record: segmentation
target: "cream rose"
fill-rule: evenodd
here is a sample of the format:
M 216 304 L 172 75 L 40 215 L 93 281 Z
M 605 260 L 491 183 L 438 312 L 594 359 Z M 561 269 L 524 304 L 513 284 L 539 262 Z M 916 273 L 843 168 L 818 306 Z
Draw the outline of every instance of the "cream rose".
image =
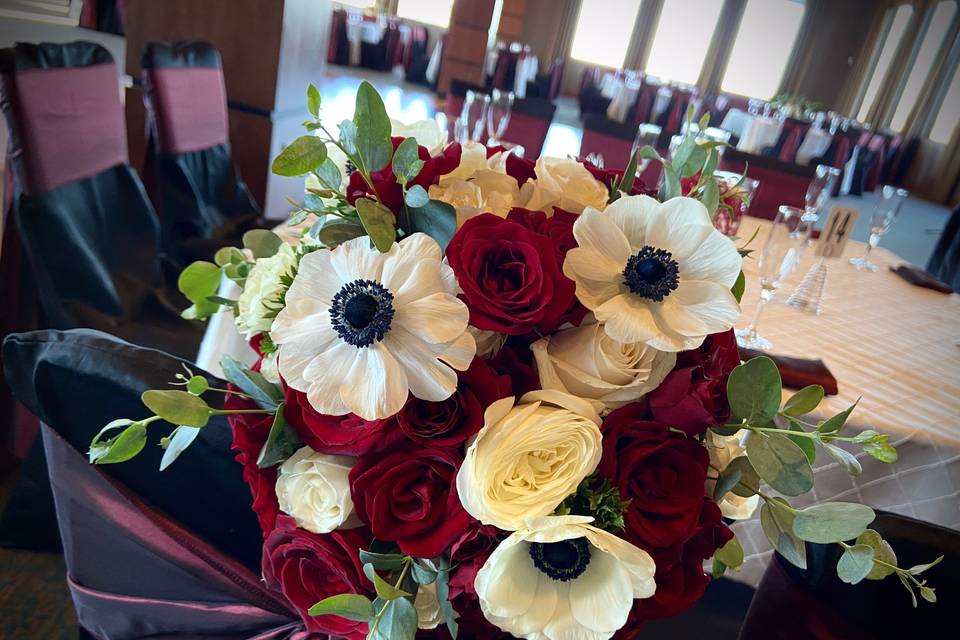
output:
M 246 279 L 243 291 L 239 296 L 235 321 L 240 332 L 248 339 L 259 333 L 269 331 L 277 311 L 276 305 L 285 286 L 281 281 L 281 276 L 292 273 L 297 261 L 294 248 L 284 242 L 280 247 L 277 253 L 271 257 L 258 259 Z
M 439 181 L 441 185 L 448 180 L 469 180 L 478 170 L 483 170 L 488 168 L 485 145 L 474 142 L 461 143 L 461 157 L 459 165 L 452 171 L 441 176 Z
M 458 494 L 466 511 L 482 522 L 511 532 L 521 528 L 527 518 L 549 515 L 568 495 L 574 492 L 581 481 L 595 470 L 602 456 L 600 417 L 589 402 L 558 391 L 542 390 L 525 394 L 516 406 L 512 397 L 499 400 L 488 407 L 484 416 L 484 426 L 470 445 L 457 477 Z
M 489 330 L 481 330 L 468 325 L 468 332 L 473 335 L 477 348 L 476 356 L 483 358 L 492 358 L 498 353 L 505 343 L 507 337 L 506 334 Z
M 432 157 L 439 155 L 447 144 L 448 133 L 440 128 L 439 124 L 434 119 L 427 119 L 414 122 L 408 125 L 391 118 L 391 137 L 414 138 L 420 146 L 426 147 Z
M 608 336 L 599 323 L 592 323 L 560 331 L 533 344 L 532 350 L 536 360 L 542 388 L 557 390 L 593 401 L 600 412 L 604 413 L 639 399 L 659 386 L 676 362 L 676 354 L 656 350 L 643 343 L 621 343 Z
M 436 581 L 429 584 L 422 585 L 418 588 L 414 602 L 414 606 L 418 616 L 418 628 L 425 630 L 434 629 L 444 623 L 444 617 L 440 607 L 439 600 L 436 589 Z M 430 563 L 429 559 L 423 562 Z
M 470 180 L 452 179 L 443 181 L 438 185 L 431 185 L 428 192 L 431 199 L 440 200 L 456 208 L 458 227 L 477 214 L 489 212 L 504 218 L 515 205 L 519 197 L 519 189 L 514 178 L 485 169 L 474 172 Z
M 718 436 L 712 432 L 708 432 L 706 444 L 709 453 L 711 466 L 723 472 L 733 459 L 745 455 L 746 450 L 743 444 L 743 439 L 746 433 L 743 429 L 731 436 Z M 754 495 L 747 498 L 739 496 L 732 492 L 728 492 L 717 502 L 723 516 L 735 520 L 745 520 L 750 518 L 759 504 L 759 495 Z M 706 494 L 712 498 L 717 478 L 709 478 L 706 482 Z
M 536 179 L 527 181 L 520 190 L 520 206 L 532 210 L 539 210 L 551 215 L 554 206 L 579 214 L 588 206 L 602 211 L 606 206 L 609 194 L 607 188 L 592 176 L 588 170 L 575 160 L 566 158 L 546 158 L 542 157 L 537 160 L 535 167 Z
M 280 509 L 294 518 L 301 528 L 319 534 L 328 533 L 339 528 L 353 528 L 361 524 L 359 518 L 354 515 L 348 475 L 353 464 L 353 458 L 319 453 L 306 446 L 300 449 L 280 466 L 276 486 L 276 491 Z

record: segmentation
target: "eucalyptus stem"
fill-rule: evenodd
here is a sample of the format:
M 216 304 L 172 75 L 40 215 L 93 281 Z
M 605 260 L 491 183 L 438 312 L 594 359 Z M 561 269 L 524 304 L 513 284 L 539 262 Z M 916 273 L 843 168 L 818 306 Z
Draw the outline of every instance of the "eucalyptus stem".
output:
M 776 433 L 784 435 L 788 435 L 808 438 L 819 441 L 823 441 L 824 435 L 816 432 L 811 432 L 792 430 L 781 429 L 773 427 L 757 427 L 750 425 L 744 427 L 754 432 L 767 433 Z M 854 442 L 856 438 L 845 436 L 835 436 L 828 434 L 828 441 Z
M 329 137 L 328 141 L 336 146 L 352 161 L 356 170 L 359 171 L 364 180 L 372 192 L 376 195 L 376 191 L 371 176 L 362 165 L 362 163 L 357 163 L 354 158 L 343 146 L 337 139 L 336 140 L 321 122 L 320 125 L 320 129 Z
M 918 588 L 922 588 L 924 584 L 918 581 L 914 575 L 907 570 L 874 557 L 873 559 L 873 563 L 894 571 L 899 574 L 904 576 L 914 583 Z M 840 540 L 837 544 L 845 550 L 850 550 L 853 546 L 841 541 Z

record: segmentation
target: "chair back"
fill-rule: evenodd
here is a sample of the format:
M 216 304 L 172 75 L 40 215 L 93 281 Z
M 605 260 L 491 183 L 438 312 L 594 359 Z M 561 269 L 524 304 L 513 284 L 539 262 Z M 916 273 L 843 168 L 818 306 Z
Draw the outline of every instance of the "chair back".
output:
M 504 135 L 504 140 L 524 146 L 526 157 L 535 158 L 539 157 L 554 114 L 557 106 L 550 100 L 539 98 L 525 98 L 515 100 L 508 125 Z
M 759 180 L 759 185 L 750 204 L 749 215 L 770 220 L 775 218 L 780 205 L 788 205 L 802 208 L 805 204 L 806 191 L 816 169 L 815 166 L 804 166 L 791 163 L 785 163 L 775 158 L 741 152 L 732 148 L 727 148 L 720 160 L 718 170 L 741 173 L 746 169 L 747 176 Z
M 807 132 L 810 128 L 810 122 L 792 118 L 786 118 L 783 123 L 783 127 L 779 136 L 776 144 L 771 150 L 770 156 L 777 158 L 783 162 L 792 163 L 796 161 L 797 152 L 802 141 Z
M 630 153 L 637 131 L 635 125 L 621 123 L 608 118 L 603 114 L 586 114 L 583 119 L 583 132 L 578 157 L 585 158 L 590 154 L 600 154 L 603 158 L 605 167 L 623 169 L 629 163 Z
M 943 282 L 947 283 L 955 292 L 960 292 L 960 206 L 953 210 L 948 221 L 943 230 L 927 265 L 927 270 Z
M 559 95 L 562 84 L 563 76 L 565 65 L 565 61 L 563 57 L 556 57 L 553 61 L 548 72 L 549 80 L 549 88 L 547 97 L 551 100 L 556 100 Z
M 659 82 L 653 81 L 648 77 L 643 77 L 641 87 L 638 93 L 634 108 L 633 122 L 638 125 L 644 123 L 652 123 L 652 110 L 658 91 L 662 85 Z

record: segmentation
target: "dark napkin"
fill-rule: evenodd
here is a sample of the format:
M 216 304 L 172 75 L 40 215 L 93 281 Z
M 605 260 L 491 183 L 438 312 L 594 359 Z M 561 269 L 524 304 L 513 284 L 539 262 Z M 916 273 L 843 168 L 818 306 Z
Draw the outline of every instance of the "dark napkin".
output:
M 779 370 L 783 385 L 788 388 L 799 389 L 814 384 L 818 384 L 822 386 L 826 395 L 836 395 L 838 391 L 838 384 L 836 379 L 821 359 L 808 359 L 775 355 L 761 351 L 739 347 L 740 360 L 746 361 L 759 356 L 766 356 L 773 360 Z
M 928 271 L 919 267 L 905 263 L 895 267 L 890 267 L 891 272 L 892 271 L 911 284 L 933 290 L 942 293 L 949 294 L 953 292 L 949 285 L 941 281 Z

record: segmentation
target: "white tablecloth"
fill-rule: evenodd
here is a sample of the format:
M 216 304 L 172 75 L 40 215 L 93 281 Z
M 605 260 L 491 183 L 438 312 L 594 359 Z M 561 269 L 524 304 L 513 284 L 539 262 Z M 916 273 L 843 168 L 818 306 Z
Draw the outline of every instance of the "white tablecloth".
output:
M 811 159 L 823 155 L 827 150 L 833 138 L 833 137 L 828 131 L 821 129 L 810 128 L 807 132 L 797 152 L 796 163 L 802 165 L 808 165 Z
M 782 122 L 774 118 L 748 115 L 749 123 L 740 138 L 737 148 L 743 152 L 758 154 L 765 148 L 776 144 L 782 129 Z
M 436 83 L 442 56 L 442 48 L 443 40 L 439 38 L 432 52 L 425 72 L 425 77 L 431 85 L 435 85 Z
M 738 138 L 742 138 L 745 132 L 754 118 L 754 116 L 740 109 L 729 109 L 719 127 L 729 132 Z
M 601 83 L 601 94 L 612 99 L 606 112 L 608 118 L 620 122 L 627 122 L 630 110 L 635 103 L 642 85 L 639 80 L 626 80 L 617 78 L 612 74 L 608 74 L 609 78 L 605 84 Z
M 375 44 L 380 42 L 384 36 L 385 27 L 379 23 L 361 20 L 348 20 L 346 26 L 346 32 L 349 45 L 349 62 L 351 66 L 358 66 L 361 62 L 361 43 Z

